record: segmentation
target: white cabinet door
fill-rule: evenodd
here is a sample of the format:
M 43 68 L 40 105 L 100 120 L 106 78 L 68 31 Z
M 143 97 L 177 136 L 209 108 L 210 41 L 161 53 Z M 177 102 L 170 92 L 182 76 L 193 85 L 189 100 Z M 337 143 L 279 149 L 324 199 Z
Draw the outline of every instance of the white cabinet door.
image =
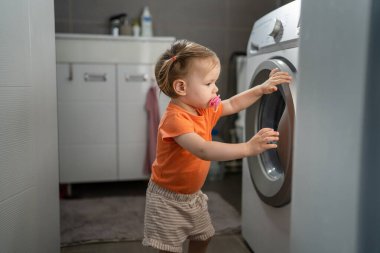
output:
M 146 95 L 152 83 L 153 73 L 153 66 L 149 64 L 145 65 L 131 65 L 118 65 L 117 69 L 118 77 L 118 110 L 119 156 L 119 180 L 144 179 L 149 178 L 149 174 L 144 173 L 144 166 L 147 143 L 147 114 L 145 108 Z
M 87 182 L 98 181 L 117 180 L 116 114 L 116 69 L 115 65 L 107 64 L 108 65 L 94 64 L 89 65 L 81 64 L 57 64 L 58 119 L 59 133 L 59 148 L 60 182 L 64 183 Z

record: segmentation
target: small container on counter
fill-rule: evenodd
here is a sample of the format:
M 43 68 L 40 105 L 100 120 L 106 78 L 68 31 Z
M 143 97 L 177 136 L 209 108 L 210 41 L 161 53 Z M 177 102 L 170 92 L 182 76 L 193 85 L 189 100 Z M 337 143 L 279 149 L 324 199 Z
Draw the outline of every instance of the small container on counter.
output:
M 141 34 L 141 30 L 140 25 L 138 19 L 135 19 L 132 23 L 132 33 L 134 37 L 139 37 Z
M 110 23 L 111 30 L 111 34 L 114 36 L 119 36 L 121 28 L 124 24 L 125 20 L 127 16 L 126 12 L 121 14 L 118 14 L 110 17 L 109 21 Z

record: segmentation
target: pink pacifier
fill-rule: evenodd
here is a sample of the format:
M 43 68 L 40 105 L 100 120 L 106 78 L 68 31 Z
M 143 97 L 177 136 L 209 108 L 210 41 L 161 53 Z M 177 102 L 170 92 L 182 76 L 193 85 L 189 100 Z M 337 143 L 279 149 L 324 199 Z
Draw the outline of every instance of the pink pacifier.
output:
M 215 97 L 210 100 L 209 105 L 210 107 L 214 107 L 215 112 L 216 111 L 221 101 L 220 96 L 221 95 L 219 95 Z

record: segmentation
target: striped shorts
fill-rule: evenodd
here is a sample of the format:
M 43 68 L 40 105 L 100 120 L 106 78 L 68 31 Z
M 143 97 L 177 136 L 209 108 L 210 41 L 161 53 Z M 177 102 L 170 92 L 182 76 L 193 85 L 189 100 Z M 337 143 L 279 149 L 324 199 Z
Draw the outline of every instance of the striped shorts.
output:
M 173 192 L 161 187 L 150 180 L 148 187 L 146 197 L 144 228 L 144 238 L 142 244 L 145 246 L 150 246 L 157 249 L 162 250 L 181 253 L 183 249 L 183 244 L 186 239 L 193 240 L 207 240 L 213 236 L 215 232 L 213 225 L 212 227 L 210 216 L 208 212 L 207 201 L 208 199 L 206 195 L 200 191 L 193 194 L 181 194 Z

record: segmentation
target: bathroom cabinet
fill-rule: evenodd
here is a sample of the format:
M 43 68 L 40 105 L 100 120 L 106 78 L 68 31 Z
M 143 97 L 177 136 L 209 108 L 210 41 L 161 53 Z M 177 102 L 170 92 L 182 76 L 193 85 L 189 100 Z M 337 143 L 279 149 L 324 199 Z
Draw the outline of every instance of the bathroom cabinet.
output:
M 125 36 L 115 37 L 106 35 L 56 34 L 57 85 L 60 182 L 67 184 L 74 183 L 148 179 L 149 175 L 144 172 L 144 165 L 147 140 L 147 114 L 145 108 L 146 95 L 150 87 L 155 84 L 154 71 L 154 65 L 158 58 L 170 45 L 174 41 L 173 37 L 136 38 Z M 169 100 L 164 94 L 159 94 L 159 109 L 163 112 Z

